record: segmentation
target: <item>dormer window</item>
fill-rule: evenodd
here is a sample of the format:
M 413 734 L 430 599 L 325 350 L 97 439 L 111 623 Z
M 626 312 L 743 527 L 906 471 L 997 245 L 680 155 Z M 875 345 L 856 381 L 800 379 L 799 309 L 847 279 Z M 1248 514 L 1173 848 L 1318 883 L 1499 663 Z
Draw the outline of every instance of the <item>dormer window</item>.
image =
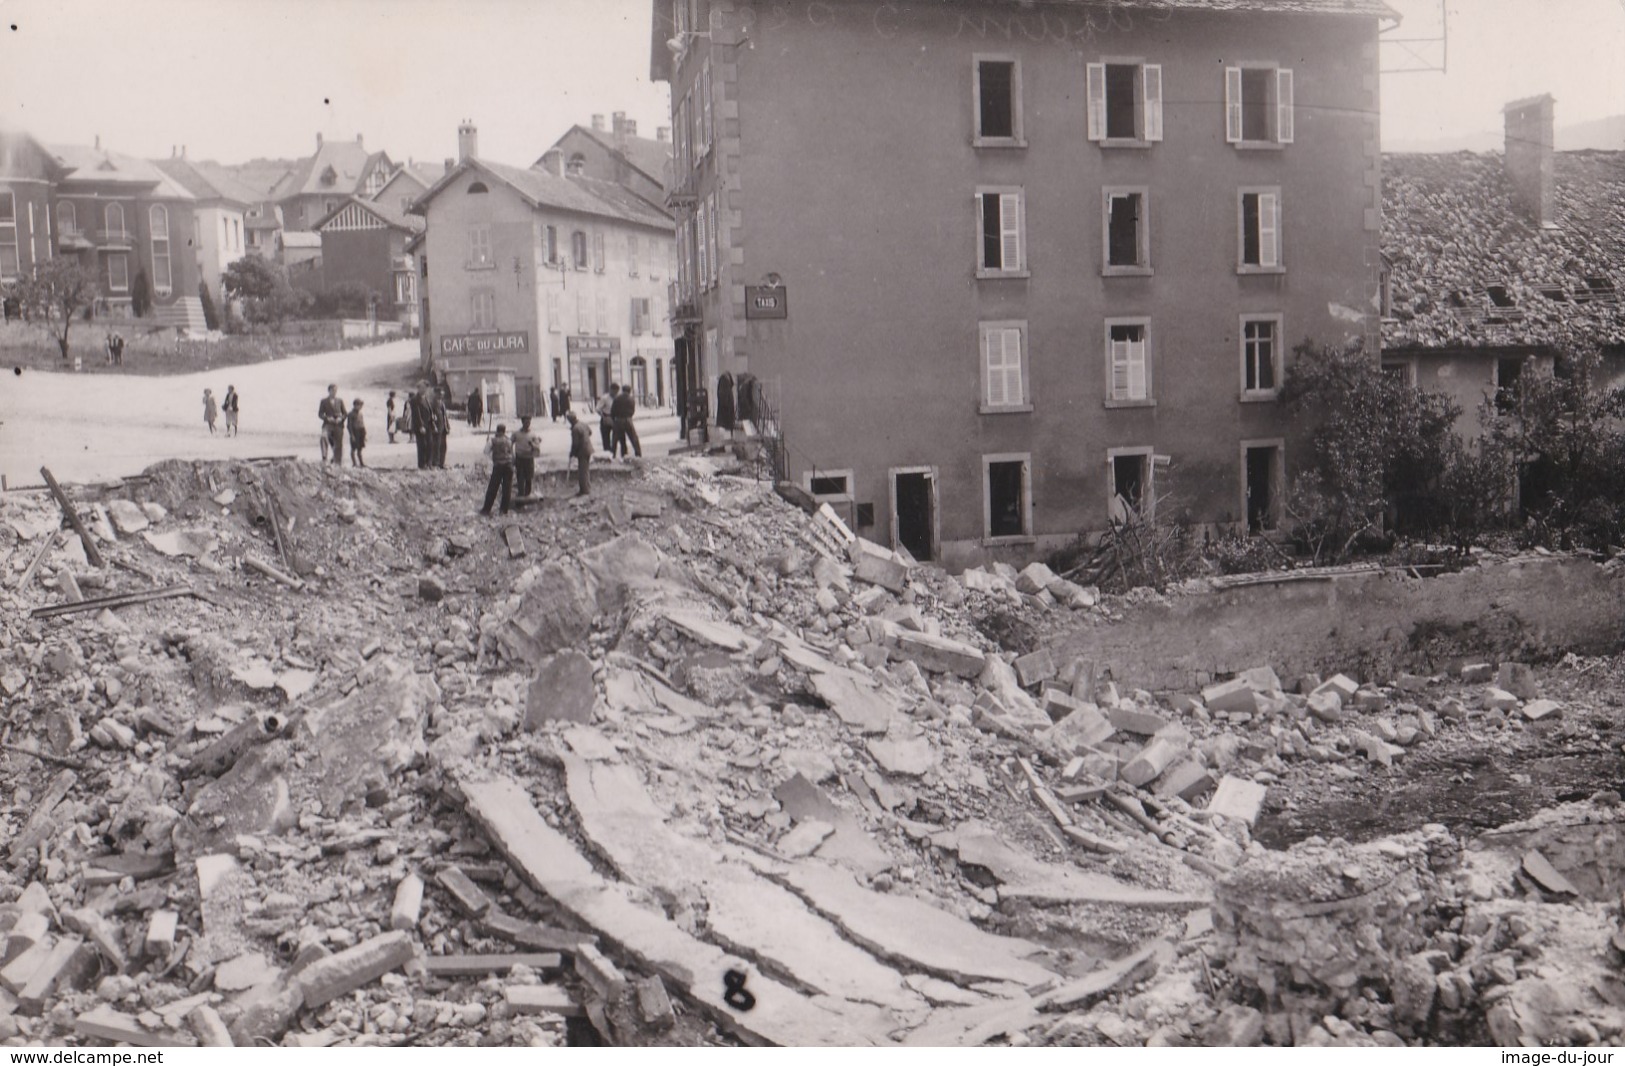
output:
M 335 185 L 337 178 L 337 174 L 335 170 L 332 166 L 327 166 L 320 175 L 320 183 L 327 186 Z
M 1486 291 L 1493 306 L 1499 308 L 1511 308 L 1517 306 L 1505 286 L 1489 286 Z
M 584 155 L 580 153 L 575 153 L 569 159 L 567 163 L 567 172 L 572 175 L 582 175 L 585 173 L 586 161 Z

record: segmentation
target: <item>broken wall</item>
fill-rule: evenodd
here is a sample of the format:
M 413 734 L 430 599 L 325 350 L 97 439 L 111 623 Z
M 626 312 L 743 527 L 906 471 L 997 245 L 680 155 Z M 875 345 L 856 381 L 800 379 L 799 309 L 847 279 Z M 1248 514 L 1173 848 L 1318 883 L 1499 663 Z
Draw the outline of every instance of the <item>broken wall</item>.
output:
M 1625 646 L 1625 622 L 1621 610 L 1622 580 L 1618 572 L 1575 557 L 1529 558 L 1423 579 L 1396 572 L 1369 571 L 1307 577 L 1293 575 L 1207 591 L 1188 592 L 1123 606 L 1119 620 L 1089 617 L 1051 649 L 1058 662 L 1076 655 L 1110 665 L 1117 680 L 1158 689 L 1189 689 L 1268 661 L 1284 679 L 1307 673 L 1343 672 L 1365 677 L 1389 677 L 1402 670 L 1429 672 L 1474 659 L 1538 661 L 1569 652 L 1607 655 Z

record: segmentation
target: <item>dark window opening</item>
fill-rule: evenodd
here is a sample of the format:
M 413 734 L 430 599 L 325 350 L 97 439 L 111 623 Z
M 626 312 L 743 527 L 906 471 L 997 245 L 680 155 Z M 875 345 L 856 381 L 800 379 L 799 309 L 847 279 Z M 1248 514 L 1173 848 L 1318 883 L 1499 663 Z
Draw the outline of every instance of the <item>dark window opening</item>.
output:
M 1267 141 L 1273 138 L 1270 120 L 1270 87 L 1276 73 L 1272 69 L 1242 68 L 1242 140 L 1247 141 Z
M 1594 300 L 1611 303 L 1617 302 L 1618 297 L 1612 282 L 1606 277 L 1587 277 L 1585 281 L 1591 296 Z
M 1386 362 L 1381 363 L 1381 372 L 1397 384 L 1406 385 L 1410 384 L 1410 371 L 1409 364 L 1405 362 Z
M 1247 448 L 1245 460 L 1245 481 L 1247 521 L 1249 532 L 1258 532 L 1274 528 L 1276 523 L 1274 502 L 1275 476 L 1279 452 L 1275 446 Z
M 577 231 L 572 234 L 572 251 L 574 266 L 578 269 L 585 269 L 588 263 L 587 240 L 586 236 L 582 231 Z
M 822 496 L 845 495 L 849 494 L 848 480 L 845 475 L 828 475 L 824 476 L 813 476 L 810 480 L 810 491 L 813 496 Z
M 860 528 L 869 528 L 875 525 L 875 514 L 874 503 L 856 503 L 855 510 L 856 525 Z
M 467 190 L 467 194 L 484 194 L 489 192 L 488 187 L 483 182 L 475 181 L 468 186 Z
M 1510 308 L 1515 306 L 1515 302 L 1504 286 L 1489 286 L 1486 291 L 1494 307 Z
M 1135 65 L 1107 64 L 1106 69 L 1106 137 L 1132 139 L 1141 135 L 1137 127 L 1137 106 L 1136 91 L 1141 68 Z
M 988 485 L 990 512 L 990 537 L 1020 536 L 1026 533 L 1025 521 L 1024 478 L 1025 463 L 1021 461 L 991 462 L 988 467 Z
M 1254 193 L 1247 193 L 1242 196 L 1243 228 L 1243 246 L 1242 255 L 1243 263 L 1250 265 L 1259 265 L 1261 261 L 1260 216 L 1260 196 Z
M 1000 193 L 983 193 L 982 200 L 983 269 L 997 270 L 1004 269 L 1001 234 Z
M 1015 134 L 1014 111 L 1014 63 L 1006 61 L 981 61 L 979 65 L 979 132 L 983 138 L 1013 138 Z
M 1141 512 L 1144 505 L 1145 478 L 1147 457 L 1142 455 L 1124 455 L 1113 457 L 1112 466 L 1114 495 L 1135 513 Z
M 1140 194 L 1111 195 L 1109 203 L 1108 238 L 1108 264 L 1112 266 L 1141 266 L 1140 243 Z
M 1503 413 L 1513 411 L 1517 404 L 1518 384 L 1521 378 L 1525 362 L 1520 358 L 1497 359 L 1496 366 L 1496 380 L 1495 407 Z
M 1566 290 L 1559 286 L 1546 286 L 1539 289 L 1543 296 L 1555 302 L 1567 302 L 1568 296 Z

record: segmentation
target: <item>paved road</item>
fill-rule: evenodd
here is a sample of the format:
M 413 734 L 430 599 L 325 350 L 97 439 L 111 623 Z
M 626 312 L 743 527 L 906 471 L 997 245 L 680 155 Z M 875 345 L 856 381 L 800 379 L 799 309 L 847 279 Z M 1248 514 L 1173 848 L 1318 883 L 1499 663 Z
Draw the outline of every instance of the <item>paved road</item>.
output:
M 384 431 L 387 390 L 415 377 L 418 349 L 415 339 L 366 348 L 326 353 L 185 375 L 162 377 L 24 370 L 20 376 L 7 372 L 0 381 L 0 471 L 11 485 L 39 483 L 39 468 L 46 464 L 60 480 L 85 481 L 131 475 L 164 458 L 214 459 L 285 455 L 319 461 L 319 421 L 315 411 L 328 383 L 337 384 L 343 400 L 362 399 L 369 429 L 368 466 L 415 466 L 415 447 L 401 434 L 391 446 Z M 241 436 L 225 439 L 223 415 L 216 421 L 222 432 L 211 437 L 203 420 L 202 392 L 209 387 L 219 399 L 230 383 L 241 395 Z M 677 439 L 677 419 L 667 413 L 641 412 L 637 423 L 646 454 L 663 454 Z M 470 464 L 480 458 L 486 437 L 454 417 L 447 464 Z M 555 424 L 540 419 L 544 458 L 564 456 L 569 446 L 564 421 Z M 517 419 L 509 419 L 510 432 L 517 428 Z

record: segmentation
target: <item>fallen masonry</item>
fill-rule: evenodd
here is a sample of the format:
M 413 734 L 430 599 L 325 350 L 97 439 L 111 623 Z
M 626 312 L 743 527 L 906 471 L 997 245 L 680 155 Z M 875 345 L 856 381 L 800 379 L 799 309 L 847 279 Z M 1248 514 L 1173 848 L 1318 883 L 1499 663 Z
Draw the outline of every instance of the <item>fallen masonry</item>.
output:
M 620 1044 L 1616 1044 L 1625 1033 L 1624 806 L 1617 798 L 1616 661 L 1466 647 L 1436 663 L 1379 669 L 1369 657 L 1305 668 L 1245 659 L 1198 671 L 1173 647 L 1162 665 L 1077 644 L 1139 611 L 1212 610 L 1213 588 L 1245 605 L 1271 585 L 1210 583 L 1161 598 L 1101 596 L 1038 565 L 991 564 L 956 576 L 852 536 L 832 510 L 804 511 L 730 460 L 688 456 L 628 467 L 585 500 L 542 494 L 502 527 L 474 525 L 447 503 L 477 492 L 468 470 L 399 475 L 292 463 L 165 463 L 117 484 L 61 488 L 85 533 L 66 537 L 54 496 L 0 494 L 0 686 L 7 699 L 0 823 L 0 1043 L 161 1046 L 561 1045 L 584 1037 Z M 1555 571 L 1515 560 L 1484 578 L 1503 597 L 1509 580 Z

